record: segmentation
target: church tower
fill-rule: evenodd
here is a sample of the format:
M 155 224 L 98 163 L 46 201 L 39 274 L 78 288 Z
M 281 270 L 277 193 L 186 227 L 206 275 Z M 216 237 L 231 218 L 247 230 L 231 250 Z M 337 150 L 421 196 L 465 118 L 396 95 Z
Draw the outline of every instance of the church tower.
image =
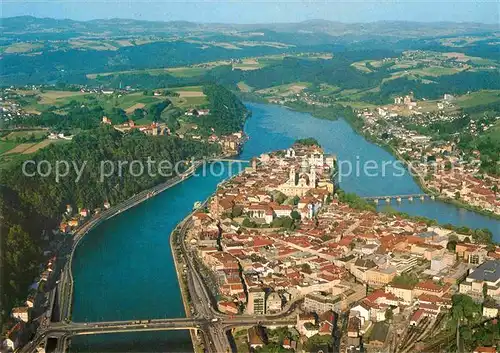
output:
M 310 178 L 310 186 L 314 188 L 316 187 L 316 181 L 317 183 L 316 176 L 316 171 L 314 167 L 312 169 L 311 167 Z
M 294 167 L 293 166 L 290 168 L 289 175 L 289 181 L 292 185 L 296 185 L 296 172 Z

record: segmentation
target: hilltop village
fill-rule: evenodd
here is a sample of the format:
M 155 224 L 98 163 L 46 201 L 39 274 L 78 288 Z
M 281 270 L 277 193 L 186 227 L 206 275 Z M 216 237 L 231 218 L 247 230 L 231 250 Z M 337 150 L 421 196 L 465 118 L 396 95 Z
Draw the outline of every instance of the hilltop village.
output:
M 448 330 L 453 309 L 470 301 L 471 311 L 477 311 L 468 323 L 485 322 L 498 316 L 500 299 L 500 247 L 485 241 L 478 232 L 468 235 L 397 215 L 376 212 L 351 196 L 335 189 L 332 178 L 335 168 L 335 156 L 327 155 L 314 143 L 297 143 L 287 150 L 263 154 L 240 174 L 220 185 L 205 211 L 195 212 L 185 241 L 197 256 L 202 274 L 218 299 L 218 310 L 231 315 L 271 315 L 295 309 L 297 320 L 295 327 L 281 328 L 268 328 L 257 326 L 233 333 L 239 351 L 258 350 L 273 347 L 287 351 L 330 351 L 334 346 L 342 352 L 381 351 L 408 352 L 423 351 L 454 337 Z M 494 351 L 494 347 L 478 347 L 475 352 Z M 482 344 L 488 346 L 488 339 Z

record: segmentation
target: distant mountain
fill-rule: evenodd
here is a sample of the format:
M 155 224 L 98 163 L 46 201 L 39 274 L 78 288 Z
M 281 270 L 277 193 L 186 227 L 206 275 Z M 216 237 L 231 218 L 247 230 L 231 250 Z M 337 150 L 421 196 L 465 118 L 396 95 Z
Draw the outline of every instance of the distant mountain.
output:
M 27 34 L 69 34 L 76 37 L 81 36 L 116 36 L 125 35 L 129 36 L 150 35 L 174 35 L 191 36 L 219 33 L 232 35 L 258 31 L 271 31 L 279 33 L 295 33 L 314 34 L 320 33 L 335 37 L 348 36 L 384 36 L 400 38 L 418 38 L 432 36 L 440 36 L 494 32 L 499 32 L 498 26 L 491 24 L 443 22 L 433 23 L 427 23 L 392 21 L 383 21 L 367 23 L 344 23 L 325 20 L 311 20 L 295 23 L 245 24 L 199 23 L 184 21 L 172 21 L 168 22 L 125 19 L 102 19 L 87 21 L 77 21 L 65 19 L 39 18 L 28 16 L 2 18 L 1 27 L 4 36 L 21 38 Z

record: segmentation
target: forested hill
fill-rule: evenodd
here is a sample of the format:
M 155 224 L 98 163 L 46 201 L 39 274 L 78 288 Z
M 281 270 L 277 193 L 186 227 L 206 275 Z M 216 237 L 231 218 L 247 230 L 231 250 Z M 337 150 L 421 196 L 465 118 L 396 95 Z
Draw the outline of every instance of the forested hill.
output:
M 37 163 L 44 160 L 54 166 L 56 161 L 65 161 L 78 164 L 79 168 L 86 162 L 81 178 L 77 180 L 77 174 L 74 169 L 57 183 L 53 174 L 47 177 L 24 175 L 20 165 L 13 166 L 8 170 L 2 172 L 2 180 L 0 204 L 1 208 L 2 260 L 2 305 L 7 315 L 15 301 L 26 296 L 27 288 L 36 275 L 41 245 L 41 234 L 43 229 L 52 230 L 62 216 L 66 204 L 71 204 L 75 208 L 88 208 L 91 212 L 96 208 L 101 208 L 106 200 L 114 205 L 169 178 L 158 173 L 158 164 L 152 164 L 151 173 L 147 172 L 147 158 L 157 162 L 166 160 L 173 164 L 183 161 L 219 153 L 219 146 L 190 140 L 183 140 L 176 137 L 162 136 L 151 137 L 137 131 L 127 134 L 123 134 L 109 127 L 101 127 L 78 135 L 68 144 L 51 146 L 41 150 L 32 158 Z M 101 161 L 109 161 L 115 166 L 115 172 L 108 177 L 102 178 Z M 139 161 L 143 164 L 145 171 L 141 176 L 134 176 L 140 169 L 136 168 L 131 171 L 128 167 L 132 161 Z M 118 161 L 127 162 L 121 177 L 118 172 Z M 32 168 L 27 169 L 32 173 Z
M 201 120 L 200 126 L 208 130 L 214 129 L 216 134 L 228 134 L 243 130 L 245 119 L 248 113 L 247 109 L 243 104 L 232 92 L 221 86 L 217 85 L 206 85 L 203 90 L 209 101 L 210 115 Z
M 41 251 L 44 245 L 40 236 L 45 229 L 49 235 L 62 219 L 68 203 L 76 210 L 84 208 L 92 212 L 97 208 L 102 208 L 105 201 L 115 205 L 140 192 L 167 180 L 189 166 L 183 162 L 221 153 L 219 145 L 196 141 L 188 138 L 183 139 L 173 136 L 148 136 L 138 130 L 122 133 L 107 125 L 99 124 L 104 111 L 101 106 L 89 103 L 86 108 L 72 107 L 66 116 L 49 112 L 28 119 L 25 123 L 31 126 L 47 126 L 53 129 L 73 129 L 84 130 L 66 144 L 52 144 L 29 157 L 33 162 L 23 172 L 22 161 L 15 162 L 2 171 L 0 183 L 0 208 L 2 243 L 2 298 L 3 318 L 10 313 L 10 307 L 27 295 L 26 290 L 37 274 Z M 209 85 L 202 88 L 207 97 L 210 114 L 201 119 L 195 118 L 200 127 L 198 131 L 206 135 L 212 133 L 212 128 L 219 135 L 228 134 L 242 130 L 247 114 L 246 108 L 233 93 L 221 86 Z M 36 172 L 34 165 L 38 165 L 41 161 L 45 161 L 44 172 L 49 164 L 54 169 L 57 162 L 70 164 L 69 173 L 57 180 L 53 172 L 45 177 Z M 169 104 L 160 103 L 151 107 L 162 110 Z M 179 169 L 165 170 L 168 165 L 175 166 L 179 162 Z M 163 173 L 158 172 L 161 166 Z

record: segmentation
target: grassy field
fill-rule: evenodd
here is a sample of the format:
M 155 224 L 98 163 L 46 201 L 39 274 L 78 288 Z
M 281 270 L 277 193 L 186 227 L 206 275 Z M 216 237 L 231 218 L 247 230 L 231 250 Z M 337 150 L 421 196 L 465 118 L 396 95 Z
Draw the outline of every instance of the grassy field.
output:
M 316 60 L 319 59 L 328 59 L 332 58 L 332 55 L 328 53 L 318 53 L 314 54 L 306 53 L 298 53 L 296 54 L 289 54 L 285 55 L 281 54 L 257 57 L 253 57 L 241 59 L 241 63 L 233 63 L 228 60 L 222 60 L 187 66 L 164 68 L 146 69 L 108 72 L 88 74 L 86 76 L 90 79 L 95 79 L 99 76 L 106 76 L 122 74 L 143 74 L 158 75 L 167 73 L 177 77 L 193 77 L 202 76 L 211 69 L 219 66 L 232 65 L 235 69 L 248 70 L 253 70 L 262 68 L 269 65 L 273 65 L 282 62 L 285 56 L 289 56 L 298 57 L 302 59 Z
M 173 76 L 178 77 L 184 78 L 185 77 L 193 77 L 200 76 L 204 74 L 208 71 L 208 69 L 201 67 L 181 67 L 177 68 L 174 68 L 166 69 L 167 72 Z
M 242 92 L 250 92 L 254 89 L 252 87 L 248 85 L 243 81 L 242 81 L 237 84 L 238 89 Z
M 5 47 L 1 47 L 1 51 L 5 53 L 12 54 L 16 53 L 16 54 L 32 52 L 43 48 L 45 46 L 41 43 L 15 43 Z
M 482 90 L 484 91 L 473 92 L 467 95 L 464 95 L 456 98 L 455 103 L 462 108 L 468 108 L 480 105 L 487 104 L 500 101 L 500 91 L 496 90 Z
M 293 82 L 293 83 L 275 86 L 269 88 L 263 89 L 256 91 L 258 93 L 263 95 L 282 96 L 286 96 L 298 93 L 311 86 L 313 84 L 309 82 Z
M 26 131 L 16 131 L 12 132 L 3 138 L 2 139 L 2 140 L 7 141 L 15 141 L 16 139 L 23 138 L 30 138 L 32 135 L 35 139 L 39 139 L 43 137 L 49 133 L 45 130 L 28 130 Z
M 19 143 L 11 141 L 8 141 L 0 140 L 0 154 L 3 154 L 15 148 Z

